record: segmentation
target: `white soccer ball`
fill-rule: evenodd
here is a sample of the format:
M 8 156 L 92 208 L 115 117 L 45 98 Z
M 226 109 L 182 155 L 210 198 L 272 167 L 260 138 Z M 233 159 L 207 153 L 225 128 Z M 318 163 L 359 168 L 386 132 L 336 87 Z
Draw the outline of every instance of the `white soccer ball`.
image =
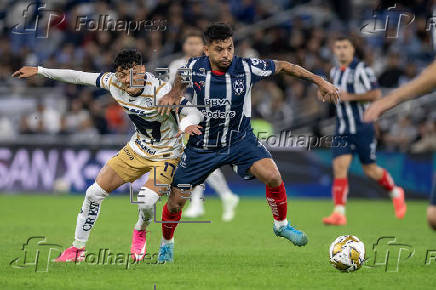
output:
M 355 236 L 351 235 L 346 235 L 344 236 L 339 236 L 330 246 L 330 263 L 337 269 L 344 272 L 351 272 L 360 269 L 365 260 L 365 254 L 364 243 Z

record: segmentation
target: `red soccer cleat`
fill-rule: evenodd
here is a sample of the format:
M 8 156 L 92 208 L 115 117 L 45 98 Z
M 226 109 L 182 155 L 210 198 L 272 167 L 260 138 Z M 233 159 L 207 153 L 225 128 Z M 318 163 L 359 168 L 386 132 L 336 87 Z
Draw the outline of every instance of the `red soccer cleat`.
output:
M 399 195 L 398 196 L 393 198 L 392 200 L 395 212 L 395 214 L 398 219 L 402 219 L 404 216 L 407 210 L 407 206 L 405 202 L 404 189 L 398 186 L 395 186 L 394 190 L 398 191 Z
M 347 221 L 346 216 L 338 212 L 334 212 L 328 217 L 323 218 L 323 223 L 326 225 L 334 225 L 339 226 L 348 224 L 347 223 Z
M 80 249 L 73 246 L 68 248 L 59 256 L 59 257 L 55 259 L 55 262 L 76 262 L 76 261 L 80 262 L 84 260 L 85 258 L 85 247 L 81 248 Z

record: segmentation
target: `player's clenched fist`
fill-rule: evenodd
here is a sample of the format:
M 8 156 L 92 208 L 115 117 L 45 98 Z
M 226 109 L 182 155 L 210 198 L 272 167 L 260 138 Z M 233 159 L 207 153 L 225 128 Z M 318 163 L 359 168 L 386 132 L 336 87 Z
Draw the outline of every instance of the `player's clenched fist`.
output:
M 38 71 L 38 68 L 36 67 L 29 66 L 25 66 L 20 69 L 12 74 L 12 77 L 25 78 L 31 77 L 36 75 Z

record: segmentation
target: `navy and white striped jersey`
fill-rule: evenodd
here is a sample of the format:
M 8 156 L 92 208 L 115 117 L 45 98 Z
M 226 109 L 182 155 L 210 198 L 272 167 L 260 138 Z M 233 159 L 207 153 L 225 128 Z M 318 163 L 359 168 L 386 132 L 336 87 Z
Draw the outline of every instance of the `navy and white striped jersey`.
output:
M 377 81 L 374 73 L 372 69 L 356 58 L 355 57 L 348 67 L 342 68 L 338 66 L 331 69 L 330 73 L 330 77 L 336 87 L 351 94 L 363 94 L 378 87 Z M 369 102 L 359 101 L 340 101 L 336 106 L 337 117 L 336 120 L 336 134 L 356 134 L 359 130 L 374 125 L 371 123 L 367 123 L 363 122 L 363 112 L 369 104 Z
M 244 137 L 248 132 L 252 130 L 250 122 L 251 114 L 251 89 L 254 83 L 272 75 L 275 71 L 275 65 L 273 60 L 262 60 L 255 58 L 242 58 L 234 55 L 231 65 L 226 72 L 222 72 L 212 71 L 208 55 L 195 58 L 191 58 L 185 67 L 192 69 L 192 77 L 191 84 L 194 92 L 192 100 L 192 104 L 204 106 L 198 108 L 203 114 L 205 118 L 199 125 L 203 127 L 201 130 L 203 134 L 190 136 L 188 146 L 200 147 L 206 149 L 212 149 L 228 146 Z

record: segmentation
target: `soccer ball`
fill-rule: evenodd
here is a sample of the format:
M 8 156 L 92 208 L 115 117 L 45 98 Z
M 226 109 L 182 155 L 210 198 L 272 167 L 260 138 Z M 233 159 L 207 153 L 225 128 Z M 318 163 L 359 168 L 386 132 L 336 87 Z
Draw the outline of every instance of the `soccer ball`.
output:
M 337 269 L 344 272 L 351 272 L 360 269 L 365 259 L 365 254 L 364 243 L 355 236 L 351 235 L 346 235 L 344 236 L 339 236 L 330 246 L 330 263 Z

